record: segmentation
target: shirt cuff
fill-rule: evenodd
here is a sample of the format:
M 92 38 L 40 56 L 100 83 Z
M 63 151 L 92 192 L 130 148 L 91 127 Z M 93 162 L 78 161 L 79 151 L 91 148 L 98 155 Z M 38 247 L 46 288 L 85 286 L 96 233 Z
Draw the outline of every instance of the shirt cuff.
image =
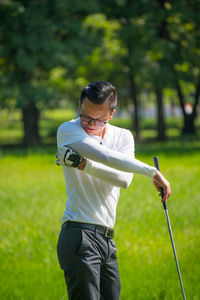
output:
M 92 175 L 93 173 L 93 165 L 91 160 L 86 159 L 86 164 L 84 170 L 83 168 L 83 172 L 88 173 Z
M 145 175 L 148 177 L 153 178 L 155 175 L 157 171 L 158 170 L 154 167 L 148 166 L 148 168 L 145 168 Z

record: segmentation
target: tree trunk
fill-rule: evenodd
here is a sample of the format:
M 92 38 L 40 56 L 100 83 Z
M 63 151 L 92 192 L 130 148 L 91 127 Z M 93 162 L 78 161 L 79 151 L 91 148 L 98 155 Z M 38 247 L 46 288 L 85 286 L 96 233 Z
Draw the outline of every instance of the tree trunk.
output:
M 184 117 L 184 125 L 182 129 L 182 133 L 184 134 L 195 133 L 195 128 L 194 123 L 195 119 L 193 114 L 186 114 L 185 112 Z
M 157 127 L 158 137 L 157 135 L 158 140 L 162 141 L 166 140 L 166 136 L 165 129 L 166 129 L 164 116 L 164 112 L 163 97 L 162 89 L 158 88 L 157 87 L 155 93 L 156 91 L 157 105 Z
M 195 100 L 195 102 L 193 106 L 193 110 L 191 114 L 187 114 L 185 110 L 185 103 L 184 96 L 182 92 L 181 87 L 177 79 L 176 84 L 177 92 L 180 103 L 181 108 L 183 113 L 184 121 L 184 125 L 182 129 L 182 133 L 185 134 L 194 134 L 196 130 L 194 125 L 195 119 L 197 115 L 197 106 L 199 101 L 200 89 L 200 76 L 196 85 Z
M 133 127 L 134 132 L 135 130 L 136 139 L 139 140 L 140 138 L 139 122 L 138 109 L 138 104 L 137 93 L 136 86 L 133 74 L 129 74 L 130 92 L 131 97 L 133 100 L 134 108 L 133 121 L 132 119 Z
M 129 79 L 130 94 L 132 101 L 133 99 L 134 108 L 133 121 L 132 119 L 133 129 L 135 133 L 136 137 L 137 140 L 141 139 L 140 138 L 139 120 L 138 111 L 138 104 L 137 91 L 137 87 L 135 82 L 134 71 L 133 66 L 131 61 L 132 57 L 132 49 L 130 45 L 127 45 L 128 51 L 128 57 L 129 75 L 128 73 Z
M 24 135 L 24 145 L 28 147 L 35 146 L 39 145 L 40 141 L 39 132 L 39 128 L 38 124 L 39 120 L 39 111 L 36 106 L 34 102 L 30 101 L 28 101 L 26 105 L 22 110 L 23 115 Z

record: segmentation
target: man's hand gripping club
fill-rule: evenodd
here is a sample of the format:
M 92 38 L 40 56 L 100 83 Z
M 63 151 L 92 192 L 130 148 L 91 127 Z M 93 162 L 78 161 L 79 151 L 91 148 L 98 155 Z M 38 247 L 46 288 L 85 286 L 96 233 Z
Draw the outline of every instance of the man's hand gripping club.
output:
M 162 196 L 161 192 L 161 188 L 163 188 L 164 194 L 164 195 L 161 201 L 163 202 L 168 200 L 167 199 L 170 197 L 171 193 L 170 185 L 169 183 L 160 172 L 160 171 L 157 170 L 157 171 L 153 179 L 152 178 L 153 183 L 156 188 L 157 191 L 159 191 L 159 196 Z

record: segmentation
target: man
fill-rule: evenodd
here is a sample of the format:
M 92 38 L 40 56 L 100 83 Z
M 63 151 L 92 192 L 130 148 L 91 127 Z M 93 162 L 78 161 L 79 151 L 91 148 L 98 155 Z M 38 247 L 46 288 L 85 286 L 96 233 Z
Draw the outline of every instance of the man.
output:
M 69 298 L 73 300 L 77 299 L 92 300 L 116 300 L 120 298 L 120 281 L 116 253 L 117 249 L 113 240 L 114 234 L 113 228 L 115 223 L 116 209 L 120 188 L 127 188 L 132 181 L 133 173 L 138 173 L 153 178 L 153 183 L 158 191 L 161 186 L 164 190 L 164 196 L 162 201 L 166 201 L 171 193 L 169 184 L 159 171 L 139 161 L 134 158 L 134 141 L 131 131 L 113 126 L 108 123 L 112 118 L 117 104 L 117 94 L 115 89 L 108 81 L 96 81 L 83 88 L 80 99 L 79 108 L 79 118 L 62 124 L 58 129 L 57 138 L 58 149 L 57 158 L 57 164 L 62 165 L 63 169 L 68 197 L 57 247 L 59 263 L 64 272 Z

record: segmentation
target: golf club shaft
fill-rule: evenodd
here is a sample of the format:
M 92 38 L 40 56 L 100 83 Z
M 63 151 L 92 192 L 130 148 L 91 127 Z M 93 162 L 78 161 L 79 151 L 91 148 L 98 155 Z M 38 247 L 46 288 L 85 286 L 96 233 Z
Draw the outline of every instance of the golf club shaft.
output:
M 183 298 L 184 300 L 186 299 L 185 296 L 184 289 L 183 285 L 180 271 L 177 257 L 175 246 L 173 238 L 173 234 L 172 233 L 170 221 L 168 213 L 168 209 L 166 207 L 165 212 L 166 218 L 167 220 L 168 228 L 170 236 L 172 246 L 175 260 L 178 274 L 181 286 L 182 294 L 183 294 Z
M 174 242 L 173 237 L 170 221 L 168 213 L 167 204 L 164 200 L 163 203 L 162 201 L 163 205 L 167 222 L 172 246 L 175 260 L 178 274 L 181 287 L 183 298 L 185 300 L 186 300 L 185 294 L 180 271 L 177 256 Z M 159 162 L 158 157 L 154 157 L 153 159 L 155 167 L 160 171 Z M 161 197 L 162 199 L 164 195 L 164 191 L 163 188 L 160 188 L 161 193 Z

